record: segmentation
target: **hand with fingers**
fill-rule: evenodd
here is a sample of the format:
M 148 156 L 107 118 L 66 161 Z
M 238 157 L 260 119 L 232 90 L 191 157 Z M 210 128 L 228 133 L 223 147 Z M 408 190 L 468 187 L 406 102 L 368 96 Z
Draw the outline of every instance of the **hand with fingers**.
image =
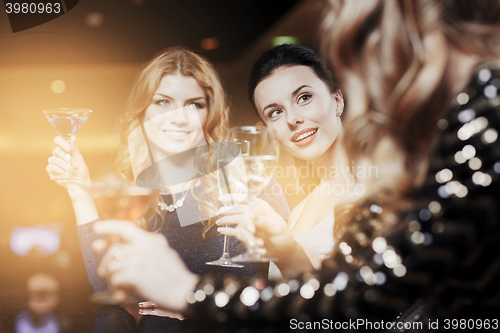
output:
M 69 143 L 58 135 L 54 140 L 57 146 L 52 151 L 52 156 L 49 157 L 46 170 L 51 179 L 62 175 L 65 171 L 69 171 L 72 175 L 84 180 L 82 181 L 62 181 L 54 180 L 60 185 L 67 189 L 69 191 L 73 190 L 77 187 L 84 187 L 89 185 L 90 179 L 88 169 L 84 159 L 79 150 L 76 143 L 76 139 L 73 135 Z
M 139 310 L 139 314 L 144 315 L 149 315 L 163 317 L 177 318 L 178 319 L 183 320 L 184 318 L 182 315 L 176 312 L 165 310 L 161 308 L 155 303 L 150 301 L 145 301 L 147 302 L 141 302 L 138 304 L 140 309 Z
M 77 224 L 82 225 L 97 220 L 99 216 L 94 204 L 94 202 L 88 190 L 90 186 L 90 179 L 87 166 L 76 144 L 76 139 L 73 135 L 69 143 L 58 135 L 54 140 L 57 146 L 52 152 L 52 156 L 48 158 L 48 163 L 46 170 L 50 177 L 52 179 L 61 175 L 67 170 L 70 170 L 71 174 L 81 179 L 68 181 L 54 180 L 61 186 L 67 190 L 74 208 Z M 71 165 L 68 164 L 71 160 Z
M 286 222 L 267 202 L 260 199 L 255 199 L 255 204 L 249 205 L 245 201 L 230 207 L 224 207 L 218 212 L 219 218 L 215 223 L 219 226 L 218 231 L 222 234 L 235 237 L 239 240 L 244 243 L 247 248 L 251 248 L 257 245 L 263 248 L 263 254 L 270 257 L 274 257 L 278 259 L 276 263 L 282 270 L 287 271 L 291 265 L 297 264 L 296 260 L 304 260 L 305 253 L 302 248 L 295 240 L 288 227 Z M 223 202 L 227 198 L 218 198 Z M 296 254 L 297 258 L 294 257 L 290 254 Z M 235 226 L 234 228 L 224 226 Z
M 135 293 L 149 300 L 164 311 L 180 313 L 187 307 L 187 297 L 195 288 L 199 278 L 189 271 L 176 251 L 171 248 L 163 235 L 148 232 L 130 223 L 126 223 L 122 221 L 110 220 L 96 223 L 93 229 L 98 233 L 120 240 L 119 244 L 108 242 L 101 240 L 94 244 L 95 249 L 100 251 L 109 249 L 103 258 L 98 269 L 98 274 L 106 279 L 110 287 L 114 289 Z

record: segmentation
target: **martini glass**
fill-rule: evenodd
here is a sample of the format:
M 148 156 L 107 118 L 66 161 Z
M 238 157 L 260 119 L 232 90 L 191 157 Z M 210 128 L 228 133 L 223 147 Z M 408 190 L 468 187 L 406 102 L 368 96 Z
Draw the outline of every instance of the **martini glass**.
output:
M 72 135 L 76 133 L 80 127 L 84 124 L 92 112 L 91 110 L 79 108 L 53 108 L 42 111 L 46 117 L 61 137 L 65 139 L 69 144 Z M 63 174 L 55 177 L 51 177 L 52 180 L 67 181 L 80 181 L 85 179 L 72 175 L 70 171 L 71 167 L 71 153 L 67 153 L 66 160 L 66 167 Z
M 269 133 L 265 127 L 256 126 L 244 126 L 242 127 L 233 127 L 228 130 L 228 141 L 235 142 L 245 142 L 248 146 L 248 152 L 243 155 L 247 182 L 246 183 L 248 191 L 249 200 L 249 204 L 251 208 L 255 205 L 255 199 L 269 183 L 272 178 L 278 158 L 278 147 L 277 143 Z M 276 258 L 263 257 L 258 246 L 255 246 L 244 253 L 232 258 L 233 262 L 262 262 L 277 261 Z
M 247 151 L 247 146 L 243 143 L 238 143 L 220 142 L 217 154 L 217 178 L 218 192 L 220 196 L 228 197 L 229 201 L 224 200 L 223 205 L 228 208 L 244 199 L 247 195 L 245 167 L 241 160 L 237 159 L 241 152 L 243 156 Z M 229 247 L 228 236 L 224 234 L 224 239 L 223 252 L 220 258 L 214 261 L 206 262 L 207 265 L 211 265 L 236 268 L 243 268 L 244 266 L 232 261 L 229 254 Z
M 92 196 L 101 220 L 113 219 L 118 220 L 126 220 L 132 223 L 137 224 L 150 207 L 155 196 L 158 192 L 155 190 L 138 187 L 135 183 L 114 179 L 97 182 L 93 182 L 89 192 Z M 94 295 L 92 297 L 92 301 L 105 304 L 117 305 L 123 303 L 136 303 L 138 300 L 133 296 L 127 295 L 122 291 L 114 290 Z M 120 242 L 120 238 L 110 237 L 110 242 L 117 246 Z

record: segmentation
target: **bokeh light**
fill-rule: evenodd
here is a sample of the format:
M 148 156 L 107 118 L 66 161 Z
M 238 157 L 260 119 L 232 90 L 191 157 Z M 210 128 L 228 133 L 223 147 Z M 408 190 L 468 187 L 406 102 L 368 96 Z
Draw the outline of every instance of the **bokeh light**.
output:
M 85 18 L 85 24 L 90 27 L 92 28 L 96 28 L 102 25 L 104 21 L 104 15 L 101 13 L 97 12 L 94 12 L 87 14 Z
M 204 38 L 200 43 L 200 47 L 204 50 L 208 51 L 210 50 L 214 50 L 218 48 L 220 43 L 218 39 L 213 37 L 211 38 Z
M 66 85 L 64 81 L 60 80 L 56 80 L 52 82 L 50 86 L 52 92 L 59 94 L 64 92 L 66 88 Z
M 273 38 L 271 42 L 271 46 L 273 47 L 284 44 L 300 44 L 299 40 L 297 37 L 291 36 L 277 36 Z

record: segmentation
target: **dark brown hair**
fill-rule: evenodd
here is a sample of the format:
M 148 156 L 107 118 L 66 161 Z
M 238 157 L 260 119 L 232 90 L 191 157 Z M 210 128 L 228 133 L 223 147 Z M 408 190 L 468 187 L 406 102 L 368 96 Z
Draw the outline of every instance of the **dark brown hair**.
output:
M 282 67 L 301 66 L 308 66 L 316 75 L 320 79 L 327 85 L 332 94 L 336 93 L 340 88 L 338 83 L 334 75 L 326 66 L 318 54 L 308 47 L 294 44 L 283 44 L 268 50 L 262 54 L 252 67 L 248 85 L 248 96 L 256 112 L 256 106 L 254 98 L 255 89 L 260 82 L 266 78 L 272 75 L 274 71 Z M 257 112 L 259 116 L 261 115 Z

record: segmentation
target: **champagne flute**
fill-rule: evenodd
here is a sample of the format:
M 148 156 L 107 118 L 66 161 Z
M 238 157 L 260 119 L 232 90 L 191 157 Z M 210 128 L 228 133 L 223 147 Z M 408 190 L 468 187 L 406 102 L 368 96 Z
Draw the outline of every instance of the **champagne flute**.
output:
M 46 117 L 61 137 L 69 143 L 72 135 L 76 133 L 79 129 L 86 121 L 92 112 L 91 110 L 79 108 L 53 108 L 42 111 Z M 71 173 L 71 153 L 67 153 L 66 162 L 66 167 L 64 172 L 62 175 L 55 177 L 51 177 L 52 180 L 65 181 L 82 181 L 83 178 L 75 176 Z
M 145 212 L 149 209 L 157 191 L 155 190 L 138 187 L 135 183 L 114 179 L 110 179 L 98 182 L 93 182 L 89 192 L 92 196 L 97 210 L 99 214 L 100 219 L 105 220 L 109 219 L 126 220 L 131 222 L 137 224 L 143 216 Z M 91 300 L 98 303 L 116 305 L 124 302 L 131 303 L 137 303 L 135 297 L 129 296 L 124 300 L 118 300 L 115 294 L 117 290 L 100 293 L 92 296 Z M 109 239 L 115 246 L 119 243 L 119 239 L 112 237 Z M 114 248 L 111 245 L 110 251 Z
M 217 160 L 217 182 L 218 192 L 221 197 L 224 197 L 230 201 L 222 200 L 224 207 L 229 207 L 243 200 L 247 195 L 245 167 L 240 152 L 245 154 L 245 147 L 244 143 L 238 144 L 239 143 L 218 142 Z M 205 264 L 226 267 L 241 268 L 245 266 L 234 262 L 230 259 L 229 248 L 228 236 L 224 234 L 224 241 L 223 252 L 220 258 L 214 261 L 208 262 Z M 240 146 L 242 147 L 240 151 Z
M 242 127 L 233 127 L 228 130 L 228 141 L 244 141 L 248 142 L 248 153 L 243 156 L 247 181 L 246 183 L 248 191 L 249 201 L 250 207 L 254 206 L 256 198 L 269 183 L 272 178 L 278 158 L 278 146 L 276 142 L 268 132 L 266 127 L 255 126 L 244 126 Z M 232 258 L 233 262 L 263 262 L 276 261 L 276 258 L 268 258 L 261 255 L 259 247 L 255 246 L 244 253 Z

